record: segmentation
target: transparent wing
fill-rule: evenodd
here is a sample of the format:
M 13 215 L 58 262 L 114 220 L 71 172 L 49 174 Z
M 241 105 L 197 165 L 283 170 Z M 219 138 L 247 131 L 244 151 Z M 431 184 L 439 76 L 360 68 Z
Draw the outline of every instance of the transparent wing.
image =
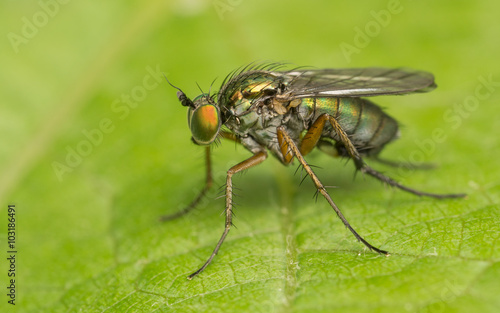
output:
M 294 70 L 287 72 L 273 72 L 274 75 L 283 77 L 286 86 L 286 90 L 291 93 L 288 95 L 295 98 L 316 97 L 362 97 L 382 95 L 396 95 L 420 92 L 427 92 L 432 90 L 437 87 L 434 81 L 434 77 L 431 73 L 405 68 L 400 68 L 394 69 L 370 67 L 372 68 L 336 69 L 300 70 Z

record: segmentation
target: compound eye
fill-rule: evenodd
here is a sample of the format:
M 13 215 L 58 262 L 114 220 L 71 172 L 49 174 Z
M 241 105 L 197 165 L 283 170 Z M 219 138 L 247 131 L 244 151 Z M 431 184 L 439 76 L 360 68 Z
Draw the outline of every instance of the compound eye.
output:
M 192 135 L 193 139 L 197 144 L 204 145 L 208 145 L 214 141 L 218 133 L 221 126 L 221 122 L 219 110 L 215 105 L 211 104 L 206 104 L 198 107 L 194 109 L 190 109 L 188 113 L 188 121 L 189 125 Z

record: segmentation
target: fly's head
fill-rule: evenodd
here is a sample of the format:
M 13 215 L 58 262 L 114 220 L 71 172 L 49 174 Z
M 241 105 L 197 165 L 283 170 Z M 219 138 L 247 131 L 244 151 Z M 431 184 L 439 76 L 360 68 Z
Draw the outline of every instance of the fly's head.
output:
M 189 99 L 183 92 L 179 90 L 177 96 L 182 105 L 188 107 L 188 124 L 192 134 L 192 139 L 195 144 L 202 145 L 209 145 L 216 139 L 221 127 L 221 116 L 220 111 L 214 100 L 207 94 L 201 94 L 193 100 Z

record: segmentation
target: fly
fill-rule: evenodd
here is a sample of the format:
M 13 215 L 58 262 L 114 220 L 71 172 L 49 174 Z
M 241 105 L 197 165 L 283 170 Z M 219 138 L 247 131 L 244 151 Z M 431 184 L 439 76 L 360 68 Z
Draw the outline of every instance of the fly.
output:
M 381 254 L 390 254 L 370 244 L 354 230 L 332 199 L 324 186 L 304 157 L 315 148 L 334 156 L 346 157 L 353 160 L 356 170 L 371 176 L 389 185 L 419 196 L 438 198 L 461 198 L 466 194 L 438 194 L 419 191 L 405 186 L 365 164 L 364 157 L 376 158 L 384 146 L 399 137 L 398 122 L 365 97 L 384 95 L 399 95 L 432 91 L 436 86 L 433 75 L 427 72 L 404 68 L 391 69 L 374 67 L 353 69 L 297 69 L 282 71 L 282 64 L 267 64 L 262 65 L 249 65 L 232 73 L 225 78 L 218 93 L 212 95 L 204 93 L 191 100 L 178 88 L 177 96 L 183 106 L 188 107 L 188 122 L 194 144 L 205 146 L 206 180 L 205 186 L 197 197 L 188 207 L 174 214 L 163 216 L 161 220 L 169 220 L 187 213 L 196 206 L 212 185 L 210 145 L 222 138 L 241 144 L 254 155 L 227 170 L 225 190 L 225 226 L 221 237 L 207 261 L 187 278 L 191 279 L 203 271 L 211 262 L 223 243 L 232 225 L 233 195 L 232 178 L 234 174 L 253 167 L 265 161 L 269 152 L 286 166 L 296 158 L 314 184 L 317 190 L 326 200 L 344 224 L 358 240 L 371 250 Z M 391 165 L 398 165 L 391 162 L 384 162 Z

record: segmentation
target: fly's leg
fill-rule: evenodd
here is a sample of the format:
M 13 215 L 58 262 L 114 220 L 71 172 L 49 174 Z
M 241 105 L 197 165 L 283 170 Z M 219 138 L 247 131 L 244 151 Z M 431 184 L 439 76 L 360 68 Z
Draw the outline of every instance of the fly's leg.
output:
M 431 197 L 439 199 L 450 198 L 462 198 L 467 196 L 463 193 L 457 194 L 438 194 L 426 192 L 421 191 L 410 188 L 401 184 L 389 177 L 377 171 L 365 164 L 363 167 L 359 168 L 361 171 L 370 175 L 385 183 L 418 196 L 424 196 Z
M 386 165 L 397 168 L 400 168 L 412 170 L 428 170 L 436 168 L 436 165 L 431 163 L 425 163 L 417 164 L 401 162 L 393 161 L 380 158 L 377 156 L 370 158 L 377 162 Z
M 226 200 L 225 217 L 225 227 L 223 233 L 216 246 L 212 253 L 205 263 L 198 270 L 186 277 L 190 280 L 194 277 L 200 273 L 210 264 L 212 260 L 218 252 L 228 233 L 232 224 L 232 176 L 236 173 L 250 168 L 259 164 L 267 158 L 267 154 L 264 150 L 256 153 L 251 157 L 240 163 L 230 168 L 227 173 L 225 196 Z
M 400 189 L 419 196 L 425 196 L 442 199 L 443 198 L 461 198 L 467 196 L 464 194 L 437 194 L 419 191 L 405 186 L 375 170 L 366 164 L 361 157 L 359 153 L 348 136 L 334 117 L 328 114 L 323 114 L 314 122 L 313 126 L 317 124 L 318 127 L 322 129 L 327 119 L 340 139 L 340 141 L 344 146 L 349 155 L 352 159 L 357 169 L 364 173 L 374 177 L 383 182 Z
M 237 143 L 240 143 L 240 141 L 238 137 L 233 133 L 226 131 L 221 131 L 219 134 L 221 138 L 227 139 L 233 141 Z
M 340 210 L 333 201 L 323 185 L 310 166 L 305 160 L 301 151 L 295 144 L 282 125 L 277 130 L 278 141 L 280 145 L 282 153 L 286 161 L 290 162 L 293 157 L 295 156 L 303 167 L 306 172 L 311 178 L 319 193 L 321 193 L 336 213 L 346 227 L 352 232 L 355 237 L 371 250 L 375 251 L 382 254 L 388 255 L 388 252 L 377 248 L 373 246 L 360 236 L 351 226 Z M 304 138 L 306 142 L 302 141 L 301 146 L 307 154 L 307 148 L 309 144 L 308 140 L 314 140 L 314 136 L 312 136 L 307 139 L 307 134 Z M 321 134 L 322 127 L 320 131 Z
M 212 186 L 213 184 L 212 174 L 211 157 L 210 146 L 205 146 L 205 158 L 206 178 L 205 185 L 198 195 L 188 206 L 181 210 L 172 214 L 164 215 L 159 218 L 161 222 L 172 220 L 180 217 L 188 213 L 194 209 Z
M 210 146 L 205 146 L 205 160 L 206 178 L 205 185 L 198 195 L 188 206 L 181 210 L 172 214 L 160 216 L 159 221 L 163 222 L 175 219 L 180 217 L 188 213 L 194 209 L 200 202 L 213 185 L 212 171 L 211 160 L 211 155 Z M 231 140 L 237 142 L 238 144 L 239 140 L 233 133 L 223 131 L 219 133 L 222 138 Z

